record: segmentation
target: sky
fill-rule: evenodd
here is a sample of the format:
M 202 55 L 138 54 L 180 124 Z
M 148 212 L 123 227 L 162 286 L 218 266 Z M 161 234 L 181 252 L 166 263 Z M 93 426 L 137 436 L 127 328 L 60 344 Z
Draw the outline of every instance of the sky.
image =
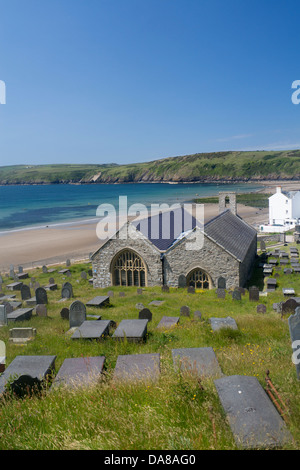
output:
M 64 163 L 134 163 L 187 154 L 233 150 L 283 150 L 300 148 L 300 105 L 292 103 L 293 82 L 300 79 L 300 61 L 298 52 L 300 41 L 299 13 L 300 4 L 297 0 L 140 0 L 0 0 L 0 165 Z M 3 83 L 5 87 L 5 104 L 3 98 Z

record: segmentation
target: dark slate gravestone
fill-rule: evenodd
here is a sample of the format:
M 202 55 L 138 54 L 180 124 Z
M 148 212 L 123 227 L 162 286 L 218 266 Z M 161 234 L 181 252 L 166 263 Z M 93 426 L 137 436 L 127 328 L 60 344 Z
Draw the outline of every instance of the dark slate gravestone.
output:
M 209 320 L 213 331 L 217 331 L 221 329 L 222 328 L 230 328 L 236 330 L 237 328 L 238 330 L 237 325 L 234 319 L 228 316 L 229 317 L 223 318 L 221 318 L 211 317 Z
M 131 320 L 127 320 L 122 320 L 112 336 L 114 339 L 118 339 L 122 340 L 127 339 L 127 341 L 134 342 L 144 341 L 146 339 L 148 319 L 137 319 Z
M 9 284 L 6 286 L 9 290 L 13 291 L 17 290 L 21 290 L 21 288 L 23 284 L 23 282 L 16 282 Z
M 7 318 L 8 322 L 16 322 L 29 320 L 32 316 L 33 308 L 20 308 L 22 309 L 18 309 L 8 314 L 7 313 Z
M 23 284 L 21 288 L 21 296 L 22 300 L 29 300 L 31 297 L 31 293 L 30 289 L 28 285 Z
M 139 313 L 139 319 L 146 319 L 150 322 L 152 319 L 152 312 L 147 308 L 143 308 Z
M 86 322 L 86 308 L 84 304 L 80 301 L 77 300 L 73 302 L 72 303 L 69 310 L 69 320 L 70 328 L 77 327 L 79 327 L 85 320 Z
M 42 271 L 45 275 L 48 271 L 47 266 L 43 265 L 45 266 L 42 266 Z
M 218 362 L 216 356 L 212 347 L 203 347 L 199 348 L 188 348 L 172 349 L 172 356 L 174 367 L 182 371 L 188 371 L 196 374 L 203 377 L 213 377 L 217 378 L 223 376 Z
M 109 290 L 107 294 L 108 296 L 109 297 L 113 297 L 114 296 L 114 292 L 110 290 L 110 292 Z
M 218 289 L 226 289 L 226 280 L 225 278 L 221 276 L 221 277 L 218 278 L 217 285 Z
M 180 309 L 180 315 L 183 316 L 188 316 L 189 318 L 190 314 L 190 310 L 188 306 L 182 306 Z
M 266 284 L 268 292 L 269 291 L 274 291 L 276 290 L 277 280 L 273 278 L 268 278 Z
M 36 307 L 36 315 L 39 317 L 47 317 L 47 305 L 45 304 L 37 304 Z
M 73 289 L 72 285 L 68 282 L 67 282 L 62 285 L 61 296 L 63 298 L 69 299 L 73 297 Z
M 20 280 L 29 278 L 29 277 L 28 273 L 18 273 L 16 277 L 16 280 Z
M 164 292 L 168 293 L 169 291 L 169 286 L 165 285 L 163 285 L 162 288 L 162 292 Z
M 143 293 L 143 289 L 139 288 L 137 290 L 137 294 L 140 295 L 144 294 Z
M 66 266 L 69 267 L 71 266 L 71 262 L 70 259 L 67 259 L 66 262 Z
M 0 377 L 0 396 L 5 392 L 7 384 L 12 391 L 18 395 L 22 395 L 27 392 L 29 388 L 35 389 L 41 387 L 43 382 L 47 380 L 48 376 L 54 372 L 56 356 L 16 356 L 15 358 Z
M 237 300 L 240 301 L 241 299 L 241 292 L 238 290 L 234 290 L 232 294 L 232 298 L 233 300 Z
M 110 320 L 85 320 L 76 330 L 70 339 L 78 339 L 95 340 L 99 341 L 105 337 L 109 335 L 110 328 L 113 326 Z
M 293 269 L 289 268 L 285 268 L 287 269 L 284 269 L 284 274 L 289 275 L 293 273 Z
M 60 313 L 61 318 L 69 320 L 69 309 L 66 307 L 62 309 Z
M 216 289 L 217 297 L 220 299 L 225 299 L 226 293 L 225 289 L 219 288 Z
M 259 289 L 255 286 L 251 286 L 249 289 L 249 301 L 259 301 Z
M 109 296 L 96 296 L 96 297 L 92 299 L 86 303 L 86 306 L 91 307 L 101 308 L 102 307 L 108 306 L 110 302 L 110 300 Z
M 65 275 L 69 272 L 71 271 L 68 269 L 63 269 L 57 272 L 60 274 L 64 274 Z
M 65 359 L 54 380 L 51 387 L 51 390 L 59 386 L 74 389 L 78 387 L 87 386 L 95 384 L 100 381 L 104 366 L 105 356 L 97 356 L 95 357 L 87 357 L 69 358 Z
M 242 376 L 235 375 L 221 378 L 214 381 L 220 400 L 228 419 L 229 424 L 238 447 L 246 449 L 257 449 L 275 447 L 279 447 L 291 440 L 290 434 L 284 422 L 266 393 L 260 384 L 256 377 Z
M 160 372 L 160 355 L 157 353 L 150 353 L 147 354 L 119 355 L 117 359 L 116 365 L 114 371 L 114 379 L 120 380 L 147 381 L 155 381 L 159 378 Z
M 202 318 L 202 314 L 201 311 L 197 310 L 194 312 L 194 318 L 200 319 Z
M 38 287 L 35 292 L 36 302 L 36 304 L 46 304 L 48 303 L 47 292 L 43 287 Z
M 181 288 L 185 288 L 186 286 L 186 277 L 182 274 L 181 274 L 178 279 L 178 287 Z
M 6 326 L 8 322 L 7 319 L 7 312 L 6 305 L 0 305 L 0 327 L 2 326 Z
M 299 355 L 300 337 L 300 307 L 297 307 L 294 314 L 290 315 L 288 319 L 289 328 L 290 336 L 292 343 L 293 354 L 292 357 L 292 362 L 295 364 L 296 368 L 297 379 L 300 380 L 300 359 Z
M 188 286 L 187 291 L 188 293 L 193 294 L 195 293 L 195 287 L 191 286 Z
M 83 280 L 87 280 L 87 273 L 84 271 L 82 271 L 80 275 Z
M 266 313 L 266 305 L 262 304 L 259 304 L 256 309 L 257 313 L 264 313 L 262 314 Z
M 291 298 L 282 303 L 282 305 L 281 312 L 282 316 L 289 314 L 294 314 L 296 309 L 300 305 L 295 299 Z
M 6 306 L 6 313 L 8 314 L 14 311 L 15 310 L 11 302 L 12 301 L 4 301 L 3 304 L 4 305 Z
M 266 245 L 264 240 L 261 240 L 260 243 L 260 247 L 261 251 L 265 251 L 266 249 Z
M 180 318 L 181 317 L 177 317 L 163 316 L 158 325 L 157 324 L 157 329 L 169 329 L 174 327 L 178 325 Z
M 55 279 L 52 277 L 50 277 L 49 281 L 49 285 L 51 285 L 55 284 Z

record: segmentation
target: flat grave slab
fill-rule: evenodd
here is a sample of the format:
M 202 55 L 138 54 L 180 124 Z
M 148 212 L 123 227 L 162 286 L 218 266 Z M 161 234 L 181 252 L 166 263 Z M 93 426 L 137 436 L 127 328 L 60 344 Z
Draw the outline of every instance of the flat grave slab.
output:
M 66 274 L 70 272 L 70 270 L 68 269 L 63 269 L 57 272 L 60 274 Z
M 126 320 L 122 320 L 118 327 L 116 329 L 112 337 L 115 339 L 119 339 L 124 340 L 125 336 L 128 341 L 136 342 L 145 340 L 147 332 L 147 328 L 148 320 L 146 319 L 135 319 L 131 320 L 130 319 Z
M 7 321 L 10 322 L 24 321 L 29 320 L 32 316 L 33 308 L 20 308 L 22 309 L 18 309 L 8 314 L 7 315 Z
M 19 290 L 20 290 L 23 284 L 23 282 L 15 282 L 10 284 L 9 283 L 6 287 L 10 290 L 12 291 Z
M 23 273 L 18 273 L 17 276 L 18 279 L 25 279 L 29 277 L 28 273 L 22 272 Z
M 26 300 L 26 305 L 29 306 L 35 306 L 37 302 L 36 299 L 35 295 L 34 297 L 31 298 Z
M 97 296 L 95 297 L 86 303 L 86 306 L 89 307 L 95 307 L 100 308 L 106 306 L 110 303 L 110 297 L 108 296 Z
M 100 340 L 104 337 L 108 335 L 111 325 L 111 320 L 86 320 L 77 328 L 71 338 L 72 339 L 88 339 L 92 340 L 93 339 Z
M 163 304 L 164 302 L 165 301 L 154 300 L 152 301 L 147 305 L 158 306 L 159 306 Z
M 51 387 L 51 390 L 61 386 L 73 389 L 78 387 L 87 386 L 98 382 L 103 371 L 105 360 L 105 356 L 97 356 L 95 357 L 87 357 L 69 358 L 65 359 L 54 380 Z
M 282 445 L 288 442 L 291 438 L 290 434 L 286 427 L 285 423 L 259 382 L 256 377 L 235 375 L 221 378 L 214 381 L 220 400 L 226 414 L 237 445 L 242 448 L 249 449 L 269 448 Z
M 150 354 L 122 355 L 118 356 L 114 372 L 114 379 L 123 380 L 156 380 L 159 378 L 160 370 L 160 354 L 156 353 Z
M 179 322 L 180 318 L 179 316 L 177 317 L 163 316 L 158 325 L 157 326 L 158 329 L 168 329 L 177 326 Z
M 55 364 L 56 356 L 50 355 L 45 356 L 41 355 L 42 356 L 16 356 L 15 358 L 0 377 L 0 395 L 5 392 L 5 387 L 8 383 L 14 392 L 18 394 L 28 387 L 39 386 L 55 368 Z
M 223 318 L 219 318 L 213 317 L 209 319 L 211 326 L 213 331 L 216 331 L 222 328 L 227 328 L 238 329 L 237 325 L 234 319 L 228 316 L 229 317 Z
M 214 351 L 212 347 L 203 347 L 201 348 L 181 348 L 172 350 L 172 355 L 174 367 L 175 369 L 179 369 L 182 371 L 189 371 L 196 374 L 200 376 L 209 377 L 213 377 L 218 378 L 223 375 Z
M 284 295 L 284 296 L 295 295 L 295 290 L 292 288 L 283 288 L 282 291 Z
M 16 298 L 16 295 L 14 294 L 10 295 L 3 295 L 0 300 L 2 301 L 0 302 L 5 301 L 7 300 L 8 301 L 12 300 Z

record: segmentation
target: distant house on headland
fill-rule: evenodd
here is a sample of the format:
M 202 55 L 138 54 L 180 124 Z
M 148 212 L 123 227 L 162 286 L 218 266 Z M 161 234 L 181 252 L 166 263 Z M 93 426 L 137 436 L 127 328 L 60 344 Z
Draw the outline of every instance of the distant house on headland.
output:
M 300 217 L 300 191 L 294 191 L 286 192 L 282 191 L 280 185 L 276 189 L 276 193 L 272 195 L 269 199 L 269 225 L 263 225 L 259 228 L 261 232 L 277 232 L 281 233 L 289 230 L 295 228 L 296 225 L 298 225 Z

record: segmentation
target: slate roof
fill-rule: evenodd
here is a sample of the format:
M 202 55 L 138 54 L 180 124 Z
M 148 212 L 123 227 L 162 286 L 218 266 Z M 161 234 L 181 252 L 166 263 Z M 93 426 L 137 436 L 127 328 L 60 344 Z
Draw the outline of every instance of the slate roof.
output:
M 171 248 L 175 243 L 186 235 L 197 226 L 203 229 L 200 223 L 183 208 L 167 213 L 150 216 L 142 221 L 138 222 L 133 222 L 133 225 L 157 247 L 159 251 L 164 252 Z M 256 230 L 246 223 L 237 215 L 235 215 L 228 209 L 211 220 L 204 225 L 204 233 L 212 240 L 241 262 L 243 261 L 248 251 L 251 244 L 257 235 Z

